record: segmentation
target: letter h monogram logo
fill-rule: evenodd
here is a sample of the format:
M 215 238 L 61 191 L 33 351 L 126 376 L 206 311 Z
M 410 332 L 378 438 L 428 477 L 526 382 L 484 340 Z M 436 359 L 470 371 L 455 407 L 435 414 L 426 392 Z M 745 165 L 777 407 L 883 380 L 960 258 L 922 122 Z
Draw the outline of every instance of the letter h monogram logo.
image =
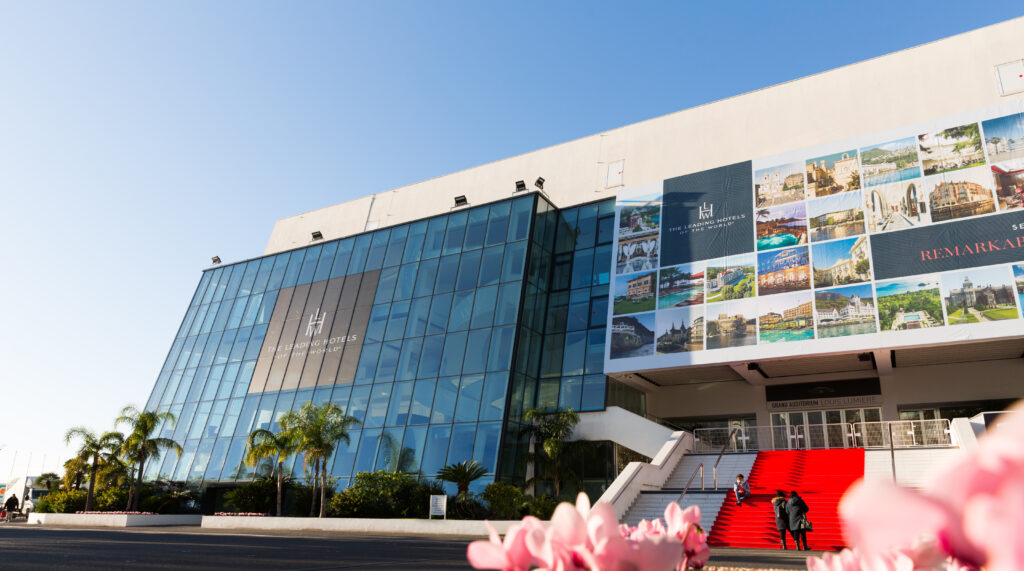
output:
M 320 308 L 317 308 L 315 314 L 311 314 L 307 324 L 306 335 L 311 336 L 314 334 L 319 334 L 321 331 L 328 312 L 320 313 Z
M 700 208 L 699 206 L 699 220 L 708 219 L 712 218 L 713 214 L 713 204 L 708 205 L 705 201 Z

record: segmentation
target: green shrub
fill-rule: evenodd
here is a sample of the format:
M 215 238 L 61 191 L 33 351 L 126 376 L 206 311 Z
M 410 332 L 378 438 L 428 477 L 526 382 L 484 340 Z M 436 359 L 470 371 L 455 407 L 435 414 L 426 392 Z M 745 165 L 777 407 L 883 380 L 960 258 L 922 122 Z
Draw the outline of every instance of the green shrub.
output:
M 73 513 L 84 510 L 86 501 L 87 492 L 84 490 L 69 490 L 54 492 L 37 501 L 35 505 L 35 511 L 39 513 Z
M 108 487 L 98 492 L 94 498 L 94 505 L 96 510 L 101 511 L 117 511 L 126 509 L 127 501 L 127 491 L 116 487 Z
M 550 520 L 551 516 L 558 504 L 558 500 L 552 496 L 544 495 L 527 497 L 527 513 L 542 520 Z
M 225 508 L 235 512 L 272 513 L 274 509 L 276 498 L 276 482 L 270 479 L 258 479 L 224 493 Z
M 476 495 L 466 492 L 449 498 L 448 505 L 448 515 L 450 519 L 477 520 L 486 519 L 488 511 L 487 507 L 481 503 Z
M 489 517 L 497 519 L 505 519 L 509 520 L 521 518 L 525 507 L 525 496 L 519 488 L 513 485 L 499 482 L 495 482 L 488 485 L 480 496 L 489 506 Z
M 437 482 L 419 483 L 413 475 L 382 471 L 358 473 L 350 487 L 334 495 L 327 501 L 327 513 L 333 517 L 364 517 L 395 518 L 410 517 L 421 518 L 427 515 L 429 503 L 429 497 L 432 493 L 441 494 L 443 489 Z

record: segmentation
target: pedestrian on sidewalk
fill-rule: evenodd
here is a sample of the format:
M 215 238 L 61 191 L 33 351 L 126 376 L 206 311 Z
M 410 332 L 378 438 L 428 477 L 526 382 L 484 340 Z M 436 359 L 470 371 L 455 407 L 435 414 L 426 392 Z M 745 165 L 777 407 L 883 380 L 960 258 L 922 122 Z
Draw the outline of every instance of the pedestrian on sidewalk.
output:
M 788 514 L 788 520 L 790 533 L 794 540 L 797 549 L 809 550 L 807 542 L 806 515 L 809 511 L 809 507 L 796 491 L 790 491 L 789 499 L 786 503 L 786 510 Z M 801 549 L 801 540 L 803 546 Z
M 784 490 L 776 490 L 776 495 L 771 500 L 773 507 L 776 525 L 779 532 L 781 543 L 781 549 L 788 549 L 787 540 L 787 533 L 789 529 L 789 519 L 786 506 L 787 500 Z
M 735 483 L 733 487 L 737 502 L 737 506 L 742 506 L 742 501 L 751 495 L 749 484 L 746 482 L 743 474 L 737 474 Z

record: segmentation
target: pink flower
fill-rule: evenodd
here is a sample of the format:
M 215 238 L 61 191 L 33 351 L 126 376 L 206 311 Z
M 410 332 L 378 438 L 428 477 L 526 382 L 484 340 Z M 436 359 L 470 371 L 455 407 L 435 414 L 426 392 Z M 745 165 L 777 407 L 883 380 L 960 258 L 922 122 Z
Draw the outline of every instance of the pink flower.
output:
M 489 522 L 485 521 L 489 534 L 489 541 L 480 540 L 470 543 L 467 549 L 467 559 L 474 568 L 481 569 L 500 569 L 512 571 L 529 570 L 535 559 L 526 545 L 526 536 L 533 534 L 537 534 L 543 537 L 545 530 L 544 525 L 535 517 L 527 516 L 518 524 L 513 524 L 506 534 L 504 542 L 501 541 L 497 532 Z

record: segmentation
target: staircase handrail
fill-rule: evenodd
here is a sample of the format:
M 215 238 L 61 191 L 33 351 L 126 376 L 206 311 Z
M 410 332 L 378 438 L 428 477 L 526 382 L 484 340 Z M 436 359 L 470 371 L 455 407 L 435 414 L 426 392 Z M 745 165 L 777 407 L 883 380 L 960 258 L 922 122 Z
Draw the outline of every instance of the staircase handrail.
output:
M 662 425 L 675 431 L 692 432 L 665 419 L 649 413 L 645 412 L 643 416 L 647 419 Z
M 735 437 L 736 433 L 740 430 L 740 427 L 734 427 L 727 438 L 720 451 L 713 466 L 714 478 L 714 486 L 716 490 L 718 489 L 717 480 L 717 469 L 725 450 Z M 704 469 L 704 464 L 700 463 L 691 476 L 677 500 L 677 503 L 681 501 L 688 491 L 699 470 L 701 477 L 701 491 L 705 490 Z
M 704 490 L 704 464 L 700 463 L 696 469 L 695 469 L 684 488 L 683 492 L 679 496 L 676 501 L 677 503 L 681 502 L 683 498 L 686 494 L 691 484 L 699 472 L 701 476 L 701 489 Z

